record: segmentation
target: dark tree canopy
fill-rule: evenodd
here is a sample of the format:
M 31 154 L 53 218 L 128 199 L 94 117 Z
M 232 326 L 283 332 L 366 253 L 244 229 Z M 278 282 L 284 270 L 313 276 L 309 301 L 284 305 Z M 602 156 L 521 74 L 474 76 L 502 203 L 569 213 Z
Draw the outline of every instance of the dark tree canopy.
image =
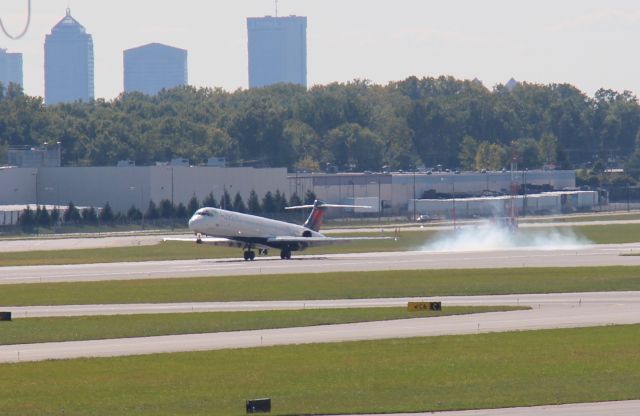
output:
M 330 166 L 343 170 L 413 169 L 418 165 L 473 168 L 501 164 L 503 151 L 510 160 L 512 142 L 517 142 L 522 164 L 534 168 L 546 163 L 570 168 L 601 161 L 621 166 L 636 152 L 640 118 L 639 100 L 631 93 L 600 89 L 592 98 L 569 84 L 518 84 L 511 90 L 499 84 L 490 90 L 477 81 L 466 81 L 442 76 L 427 78 L 412 77 L 382 86 L 360 80 L 305 88 L 292 85 L 276 85 L 264 88 L 231 92 L 209 88 L 179 87 L 150 96 L 139 93 L 124 93 L 111 101 L 97 100 L 91 102 L 44 106 L 41 98 L 28 96 L 15 86 L 0 89 L 0 157 L 4 157 L 8 145 L 32 146 L 55 141 L 63 143 L 63 164 L 70 166 L 115 165 L 118 160 L 129 159 L 143 165 L 178 157 L 189 159 L 192 164 L 203 164 L 212 156 L 225 157 L 230 166 L 283 166 L 293 169 L 316 170 Z M 231 207 L 233 200 L 222 195 L 223 205 Z M 637 172 L 637 155 L 630 165 Z

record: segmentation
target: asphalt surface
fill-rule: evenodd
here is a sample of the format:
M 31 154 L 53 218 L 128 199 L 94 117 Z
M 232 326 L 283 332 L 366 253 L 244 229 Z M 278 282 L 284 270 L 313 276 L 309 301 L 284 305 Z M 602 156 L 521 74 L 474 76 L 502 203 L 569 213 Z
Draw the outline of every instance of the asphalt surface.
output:
M 614 292 L 610 293 L 577 293 L 567 294 L 424 298 L 418 300 L 441 300 L 445 305 L 512 305 L 531 306 L 532 310 L 381 322 L 207 334 L 0 346 L 0 362 L 34 361 L 83 357 L 134 355 L 155 353 L 257 347 L 261 346 L 478 333 L 640 323 L 640 292 Z M 640 252 L 640 243 L 576 247 L 564 250 L 524 249 L 445 253 L 419 251 L 402 253 L 377 253 L 313 256 L 298 256 L 292 261 L 284 262 L 274 258 L 262 258 L 252 263 L 234 259 L 129 263 L 67 266 L 44 266 L 0 268 L 0 284 L 180 277 L 340 271 L 439 268 L 550 267 L 625 265 L 640 266 L 640 257 L 619 255 Z M 220 302 L 165 304 L 38 306 L 10 309 L 16 317 L 94 315 L 282 309 L 399 306 L 415 298 L 271 302 Z M 541 415 L 558 416 L 597 415 L 628 416 L 640 414 L 640 401 L 613 402 L 433 413 L 416 413 L 412 415 L 471 416 L 522 416 Z M 109 247 L 127 245 L 153 244 L 161 238 L 157 236 L 81 239 L 45 240 L 10 243 L 0 242 L 0 251 L 18 251 L 38 249 Z
M 469 334 L 523 330 L 600 326 L 614 324 L 640 324 L 640 292 L 592 294 L 589 301 L 582 300 L 583 294 L 539 295 L 528 302 L 534 308 L 529 310 L 427 318 L 290 328 L 199 334 L 82 341 L 60 342 L 0 346 L 0 362 L 37 361 L 52 359 L 68 359 L 86 357 L 101 357 L 241 348 L 268 346 L 416 337 Z M 474 298 L 475 305 L 479 302 L 498 304 L 506 299 L 502 296 L 498 297 L 486 296 Z M 522 305 L 527 303 L 517 295 L 510 300 Z
M 525 407 L 462 411 L 401 414 L 386 414 L 386 416 L 425 416 L 429 415 L 436 416 L 538 416 L 542 415 L 549 416 L 636 416 L 640 415 L 640 400 L 633 400 L 631 401 L 622 401 L 591 403 L 586 403 Z M 375 416 L 373 415 L 364 415 L 360 414 L 359 416 Z
M 527 306 L 535 308 L 557 308 L 590 307 L 600 305 L 626 305 L 640 302 L 640 292 L 582 292 L 580 293 L 531 294 L 521 294 L 478 296 L 405 297 L 399 298 L 318 300 L 251 301 L 217 302 L 156 303 L 140 304 L 118 304 L 31 306 L 0 306 L 1 310 L 11 311 L 13 319 L 41 317 L 86 316 L 142 314 L 211 312 L 287 310 L 345 308 L 392 307 L 405 307 L 409 301 L 441 301 L 447 306 L 490 306 L 494 305 L 511 306 Z
M 450 252 L 422 251 L 322 255 L 299 255 L 288 261 L 273 257 L 258 258 L 248 262 L 238 258 L 228 259 L 183 260 L 51 266 L 0 267 L 0 284 L 116 280 L 245 275 L 311 273 L 388 270 L 485 268 L 626 266 L 640 266 L 640 256 L 621 256 L 620 254 L 640 253 L 640 242 L 630 244 L 588 245 L 567 249 L 556 249 L 552 247 Z
M 179 238 L 195 237 L 192 233 L 177 234 L 172 232 L 160 233 L 156 230 L 140 230 L 139 231 L 87 234 L 79 237 L 73 234 L 56 235 L 22 239 L 16 238 L 0 239 L 0 252 L 14 252 L 52 250 L 65 250 L 99 248 L 124 247 L 159 244 L 163 238 L 169 236 Z M 409 223 L 392 226 L 385 225 L 378 227 L 371 225 L 364 227 L 348 228 L 322 229 L 323 233 L 335 234 L 348 233 L 384 232 L 393 233 L 397 227 L 403 231 L 419 231 L 432 230 L 436 231 L 451 230 L 452 226 L 450 222 L 439 222 L 434 224 L 430 223 L 424 224 Z M 598 220 L 596 214 L 591 221 L 571 221 L 571 216 L 553 217 L 558 219 L 563 218 L 568 221 L 530 222 L 523 222 L 519 223 L 519 228 L 559 228 L 619 224 L 639 224 L 640 220 L 631 219 L 613 220 Z M 458 222 L 458 227 L 472 227 L 488 223 L 487 221 L 479 220 L 463 220 Z M 543 220 L 549 220 L 549 217 L 538 217 Z M 527 221 L 535 219 L 527 216 Z

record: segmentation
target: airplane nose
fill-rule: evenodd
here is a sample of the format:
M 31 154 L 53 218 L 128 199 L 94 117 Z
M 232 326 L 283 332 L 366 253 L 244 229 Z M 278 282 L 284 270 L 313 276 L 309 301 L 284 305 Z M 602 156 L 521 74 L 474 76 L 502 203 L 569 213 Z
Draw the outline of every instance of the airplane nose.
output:
M 199 220 L 194 214 L 189 220 L 188 225 L 190 230 L 195 231 L 195 229 L 194 228 L 199 221 L 197 220 Z

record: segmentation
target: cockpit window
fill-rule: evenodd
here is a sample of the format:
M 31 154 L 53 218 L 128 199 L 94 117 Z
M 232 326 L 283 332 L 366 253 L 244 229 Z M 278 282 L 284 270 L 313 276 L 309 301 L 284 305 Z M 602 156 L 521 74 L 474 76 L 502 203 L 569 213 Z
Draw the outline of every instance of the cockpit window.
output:
M 196 215 L 207 216 L 212 217 L 213 215 L 214 214 L 206 209 L 201 209 L 197 211 L 196 210 Z

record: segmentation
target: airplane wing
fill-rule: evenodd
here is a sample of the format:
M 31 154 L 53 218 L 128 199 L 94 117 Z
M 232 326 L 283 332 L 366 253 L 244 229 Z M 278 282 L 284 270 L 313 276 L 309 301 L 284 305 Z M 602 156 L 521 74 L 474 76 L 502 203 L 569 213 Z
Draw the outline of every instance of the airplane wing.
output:
M 397 238 L 391 237 L 306 237 L 284 236 L 269 237 L 266 240 L 267 245 L 252 243 L 253 247 L 267 249 L 271 247 L 275 247 L 287 245 L 292 245 L 297 246 L 302 250 L 311 247 L 325 246 L 330 245 L 350 243 L 361 241 L 374 240 L 397 240 Z M 238 241 L 225 238 L 203 237 L 200 240 L 200 244 L 240 248 L 244 248 L 247 243 L 242 241 Z M 173 241 L 197 243 L 197 238 L 194 237 L 190 238 L 163 238 L 163 241 Z
M 200 242 L 195 236 L 191 238 L 163 238 L 163 241 L 174 241 L 195 243 L 216 246 L 230 247 L 239 248 L 243 248 L 246 246 L 246 242 L 238 241 L 225 238 L 204 237 L 200 238 Z M 270 248 L 259 244 L 254 244 L 255 247 L 262 248 Z
M 393 237 L 299 237 L 283 236 L 281 237 L 272 237 L 267 239 L 267 243 L 280 244 L 288 244 L 286 243 L 296 244 L 304 248 L 322 246 L 350 243 L 361 241 L 374 240 L 398 240 Z

